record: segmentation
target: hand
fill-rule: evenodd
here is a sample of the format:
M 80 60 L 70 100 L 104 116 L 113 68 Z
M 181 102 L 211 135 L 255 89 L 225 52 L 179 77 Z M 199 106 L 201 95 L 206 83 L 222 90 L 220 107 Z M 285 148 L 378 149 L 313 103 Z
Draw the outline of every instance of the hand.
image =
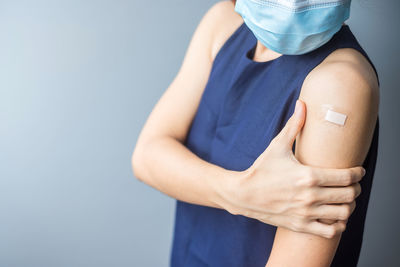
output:
M 298 99 L 295 111 L 282 130 L 271 142 L 268 147 L 247 170 L 239 173 L 237 179 L 231 179 L 227 190 L 223 195 L 226 210 L 233 214 L 237 214 L 256 219 L 269 224 L 286 228 L 293 231 L 310 233 L 325 237 L 331 238 L 345 230 L 347 220 L 355 208 L 355 199 L 361 192 L 361 187 L 358 183 L 365 174 L 364 168 L 358 167 L 343 169 L 332 169 L 307 166 L 300 163 L 292 152 L 292 146 L 305 121 L 305 104 Z M 332 220 L 332 224 L 325 224 Z

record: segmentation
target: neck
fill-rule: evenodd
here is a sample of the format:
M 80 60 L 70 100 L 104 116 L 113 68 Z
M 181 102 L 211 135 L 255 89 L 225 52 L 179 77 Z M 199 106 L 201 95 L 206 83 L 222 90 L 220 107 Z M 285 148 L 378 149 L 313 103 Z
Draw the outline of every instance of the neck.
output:
M 281 56 L 282 54 L 276 52 L 266 47 L 258 40 L 257 39 L 257 43 L 256 48 L 254 54 L 253 60 L 255 61 L 259 61 L 260 62 L 272 60 Z

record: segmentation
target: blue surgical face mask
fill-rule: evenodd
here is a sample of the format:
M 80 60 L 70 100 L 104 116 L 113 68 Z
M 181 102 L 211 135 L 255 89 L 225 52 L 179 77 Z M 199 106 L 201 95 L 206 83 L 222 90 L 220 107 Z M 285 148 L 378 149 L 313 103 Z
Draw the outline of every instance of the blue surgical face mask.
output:
M 306 53 L 316 49 L 328 42 L 335 33 L 339 31 L 344 21 L 349 18 L 351 0 L 236 0 L 235 11 L 241 15 L 245 23 L 259 41 L 266 47 L 280 54 L 297 55 Z

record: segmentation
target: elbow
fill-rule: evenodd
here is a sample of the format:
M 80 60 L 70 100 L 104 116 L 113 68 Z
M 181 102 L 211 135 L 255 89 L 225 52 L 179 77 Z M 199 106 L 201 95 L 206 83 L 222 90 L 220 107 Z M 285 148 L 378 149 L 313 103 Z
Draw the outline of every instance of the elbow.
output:
M 143 169 L 145 165 L 143 164 L 144 158 L 143 153 L 142 153 L 139 145 L 137 143 L 136 145 L 133 152 L 131 156 L 131 166 L 134 177 L 141 182 L 145 182 L 144 180 Z

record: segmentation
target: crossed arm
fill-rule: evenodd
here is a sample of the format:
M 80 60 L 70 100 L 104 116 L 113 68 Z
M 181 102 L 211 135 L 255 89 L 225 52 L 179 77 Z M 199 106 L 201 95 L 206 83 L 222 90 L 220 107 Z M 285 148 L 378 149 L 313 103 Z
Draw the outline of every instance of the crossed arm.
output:
M 339 168 L 345 168 L 362 165 L 370 146 L 377 117 L 379 101 L 379 92 L 375 74 L 372 68 L 359 53 L 348 49 L 342 49 L 334 52 L 330 56 L 333 60 L 328 59 L 309 74 L 302 87 L 300 98 L 306 105 L 306 120 L 302 130 L 296 139 L 295 156 L 301 163 L 313 166 Z M 266 267 L 289 267 L 294 266 L 321 267 L 330 266 L 336 251 L 341 235 L 329 239 L 299 232 L 294 232 L 284 228 L 278 227 L 272 250 Z M 343 126 L 332 123 L 323 119 L 328 108 L 347 115 L 347 118 Z
M 193 36 L 179 73 L 150 115 L 138 140 L 138 144 L 132 157 L 132 163 L 136 177 L 146 179 L 146 183 L 175 198 L 188 202 L 220 208 L 216 203 L 215 188 L 213 184 L 216 180 L 225 179 L 227 174 L 223 169 L 198 159 L 181 144 L 185 137 L 196 110 L 211 69 L 212 61 L 218 51 L 232 33 L 242 22 L 233 11 L 233 5 L 227 0 L 216 4 L 204 17 Z M 368 64 L 361 56 L 357 57 L 351 53 L 336 54 L 334 60 L 328 61 L 310 73 L 303 86 L 300 97 L 306 104 L 307 114 L 304 128 L 296 140 L 296 156 L 300 162 L 309 165 L 339 168 L 361 165 L 366 155 L 372 136 L 378 109 L 378 87 L 372 78 L 373 70 L 367 68 Z M 279 227 L 276 234 L 274 244 L 267 265 L 268 267 L 297 266 L 317 267 L 329 266 L 337 247 L 340 237 L 328 239 L 313 235 L 295 232 Z M 323 104 L 332 105 L 335 110 L 347 114 L 348 118 L 344 127 L 329 124 L 323 120 L 324 111 L 320 109 Z M 166 153 L 172 150 L 176 153 Z M 151 157 L 151 162 L 145 159 Z

